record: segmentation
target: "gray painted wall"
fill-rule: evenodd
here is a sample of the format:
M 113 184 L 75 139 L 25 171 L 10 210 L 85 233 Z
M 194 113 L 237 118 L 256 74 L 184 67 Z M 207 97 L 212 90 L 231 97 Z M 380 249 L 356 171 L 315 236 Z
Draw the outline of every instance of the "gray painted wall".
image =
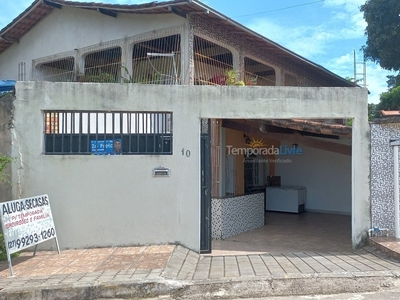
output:
M 11 136 L 10 125 L 12 122 L 13 106 L 12 108 L 14 96 L 15 95 L 9 94 L 0 97 L 0 155 L 5 155 L 11 157 L 11 152 L 12 138 Z M 0 201 L 12 200 L 11 185 L 9 182 L 4 182 L 0 181 Z M 3 172 L 6 176 L 10 176 L 10 181 L 12 180 L 11 175 L 11 167 L 7 167 Z
M 200 214 L 199 206 L 200 192 L 200 118 L 354 118 L 353 125 L 352 193 L 353 246 L 361 244 L 370 225 L 369 178 L 369 126 L 367 120 L 367 91 L 360 88 L 314 88 L 280 87 L 176 86 L 121 84 L 18 82 L 15 105 L 12 154 L 18 158 L 18 163 L 13 165 L 13 198 L 21 198 L 45 193 L 49 194 L 61 248 L 179 242 L 195 250 L 199 250 Z M 173 111 L 174 129 L 173 155 L 105 156 L 93 156 L 43 155 L 43 119 L 42 110 L 64 110 L 74 109 L 89 110 Z M 171 176 L 167 178 L 153 178 L 151 170 L 160 165 L 171 168 Z M 182 148 L 192 151 L 190 157 L 182 156 Z
M 329 213 L 350 214 L 352 209 L 351 192 L 351 157 L 349 156 L 307 147 L 303 147 L 299 144 L 303 151 L 301 156 L 293 155 L 283 158 L 290 159 L 291 163 L 276 163 L 276 175 L 281 176 L 282 185 L 295 186 L 302 186 L 306 187 L 306 210 Z M 351 143 L 351 139 L 347 139 L 346 143 Z

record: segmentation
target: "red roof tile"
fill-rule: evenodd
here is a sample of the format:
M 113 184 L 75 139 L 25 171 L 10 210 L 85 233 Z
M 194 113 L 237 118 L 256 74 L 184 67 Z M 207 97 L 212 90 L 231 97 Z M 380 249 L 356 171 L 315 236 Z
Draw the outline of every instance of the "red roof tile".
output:
M 381 110 L 382 117 L 383 116 L 400 116 L 400 111 L 398 110 L 390 110 L 384 111 L 386 110 Z

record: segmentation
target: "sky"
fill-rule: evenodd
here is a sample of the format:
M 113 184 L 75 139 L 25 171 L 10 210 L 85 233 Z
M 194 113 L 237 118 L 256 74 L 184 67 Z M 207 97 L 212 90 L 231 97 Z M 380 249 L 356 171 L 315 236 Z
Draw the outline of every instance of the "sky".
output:
M 279 1 L 273 0 L 203 0 L 202 2 L 228 17 L 288 49 L 344 78 L 354 78 L 354 50 L 356 55 L 356 78 L 361 80 L 363 71 L 363 54 L 361 48 L 366 42 L 365 29 L 367 25 L 359 8 L 366 0 L 283 0 Z M 379 65 L 372 62 L 366 62 L 366 84 L 370 93 L 369 98 L 369 103 L 379 103 L 380 94 L 387 91 L 386 75 L 394 75 L 395 73 L 381 69 Z M 0 28 L 3 28 L 31 4 L 34 0 L 0 0 L 1 7 L 0 16 Z M 122 4 L 136 4 L 150 2 L 152 0 L 98 0 L 94 2 Z M 83 2 L 92 2 L 87 0 Z

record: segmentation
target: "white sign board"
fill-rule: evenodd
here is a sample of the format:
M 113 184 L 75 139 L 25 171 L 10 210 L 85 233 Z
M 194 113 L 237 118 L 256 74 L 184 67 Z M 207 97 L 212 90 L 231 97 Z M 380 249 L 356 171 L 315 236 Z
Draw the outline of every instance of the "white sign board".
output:
M 59 252 L 58 242 L 50 206 L 51 205 L 47 194 L 29 198 L 21 199 L 0 203 L 1 207 L 1 221 L 6 249 L 9 258 L 10 270 L 12 274 L 10 258 L 11 254 L 36 245 L 50 239 L 55 238 L 58 252 Z

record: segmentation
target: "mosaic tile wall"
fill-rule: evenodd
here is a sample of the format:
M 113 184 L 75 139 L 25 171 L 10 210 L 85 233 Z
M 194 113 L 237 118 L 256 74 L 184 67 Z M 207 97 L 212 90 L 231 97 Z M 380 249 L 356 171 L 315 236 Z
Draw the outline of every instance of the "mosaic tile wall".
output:
M 264 225 L 264 193 L 258 193 L 256 194 L 246 195 L 221 199 L 216 198 L 212 200 L 212 239 L 223 239 L 261 227 Z
M 373 227 L 388 228 L 390 235 L 394 235 L 394 209 L 393 156 L 393 147 L 389 146 L 389 141 L 391 138 L 400 137 L 400 123 L 390 123 L 388 124 L 371 124 L 371 219 Z

